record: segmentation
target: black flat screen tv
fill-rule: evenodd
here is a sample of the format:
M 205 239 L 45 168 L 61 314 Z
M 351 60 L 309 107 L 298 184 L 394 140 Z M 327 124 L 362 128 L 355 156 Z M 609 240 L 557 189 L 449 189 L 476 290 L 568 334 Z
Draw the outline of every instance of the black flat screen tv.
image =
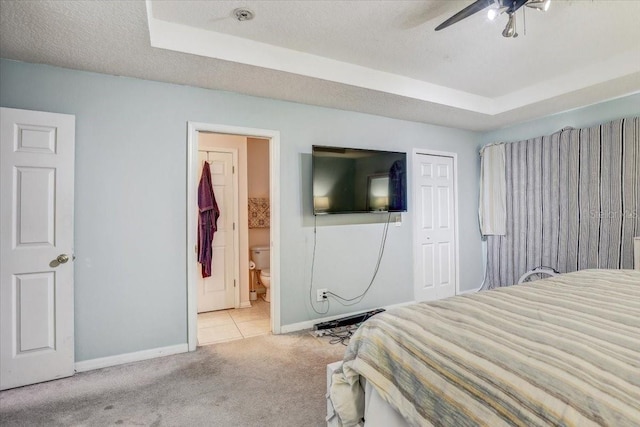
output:
M 319 146 L 313 145 L 312 150 L 313 215 L 382 212 L 407 212 L 407 204 L 406 153 L 365 149 Z

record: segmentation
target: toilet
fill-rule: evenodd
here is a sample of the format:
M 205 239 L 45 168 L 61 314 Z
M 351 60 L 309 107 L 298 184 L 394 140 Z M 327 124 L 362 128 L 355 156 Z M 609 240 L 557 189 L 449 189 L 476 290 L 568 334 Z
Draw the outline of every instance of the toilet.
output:
M 267 302 L 270 302 L 270 250 L 269 246 L 254 246 L 250 248 L 251 252 L 251 259 L 255 264 L 255 268 L 258 273 L 259 282 L 266 288 L 266 293 L 263 299 Z

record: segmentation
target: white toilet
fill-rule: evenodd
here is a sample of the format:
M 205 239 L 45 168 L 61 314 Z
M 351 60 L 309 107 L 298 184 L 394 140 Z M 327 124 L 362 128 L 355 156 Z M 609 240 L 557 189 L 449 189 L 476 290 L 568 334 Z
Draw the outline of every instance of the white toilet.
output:
M 263 299 L 267 302 L 270 302 L 270 250 L 269 246 L 254 246 L 250 248 L 251 252 L 251 260 L 255 263 L 255 267 L 258 273 L 259 282 L 266 288 L 266 293 Z

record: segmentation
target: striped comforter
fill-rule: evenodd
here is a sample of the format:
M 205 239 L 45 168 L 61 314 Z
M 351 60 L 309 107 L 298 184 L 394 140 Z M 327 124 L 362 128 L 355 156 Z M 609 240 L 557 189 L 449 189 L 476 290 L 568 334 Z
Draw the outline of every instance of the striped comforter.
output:
M 504 425 L 535 426 L 561 425 L 566 426 L 640 426 L 640 272 L 629 270 L 583 270 L 532 283 L 403 307 L 378 314 L 363 324 L 354 335 L 346 352 L 342 369 L 333 374 L 331 390 L 332 402 L 344 425 L 356 425 L 362 419 L 363 399 L 359 380 L 362 375 L 393 408 L 403 415 L 409 424 L 419 426 L 500 426 Z

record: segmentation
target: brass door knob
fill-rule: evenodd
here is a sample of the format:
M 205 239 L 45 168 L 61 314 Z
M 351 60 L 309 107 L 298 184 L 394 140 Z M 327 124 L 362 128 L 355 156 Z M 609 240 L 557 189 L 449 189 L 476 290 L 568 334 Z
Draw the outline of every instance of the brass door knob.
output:
M 56 259 L 56 260 L 59 264 L 63 264 L 67 262 L 68 262 L 69 258 L 70 257 L 66 254 L 60 254 Z

